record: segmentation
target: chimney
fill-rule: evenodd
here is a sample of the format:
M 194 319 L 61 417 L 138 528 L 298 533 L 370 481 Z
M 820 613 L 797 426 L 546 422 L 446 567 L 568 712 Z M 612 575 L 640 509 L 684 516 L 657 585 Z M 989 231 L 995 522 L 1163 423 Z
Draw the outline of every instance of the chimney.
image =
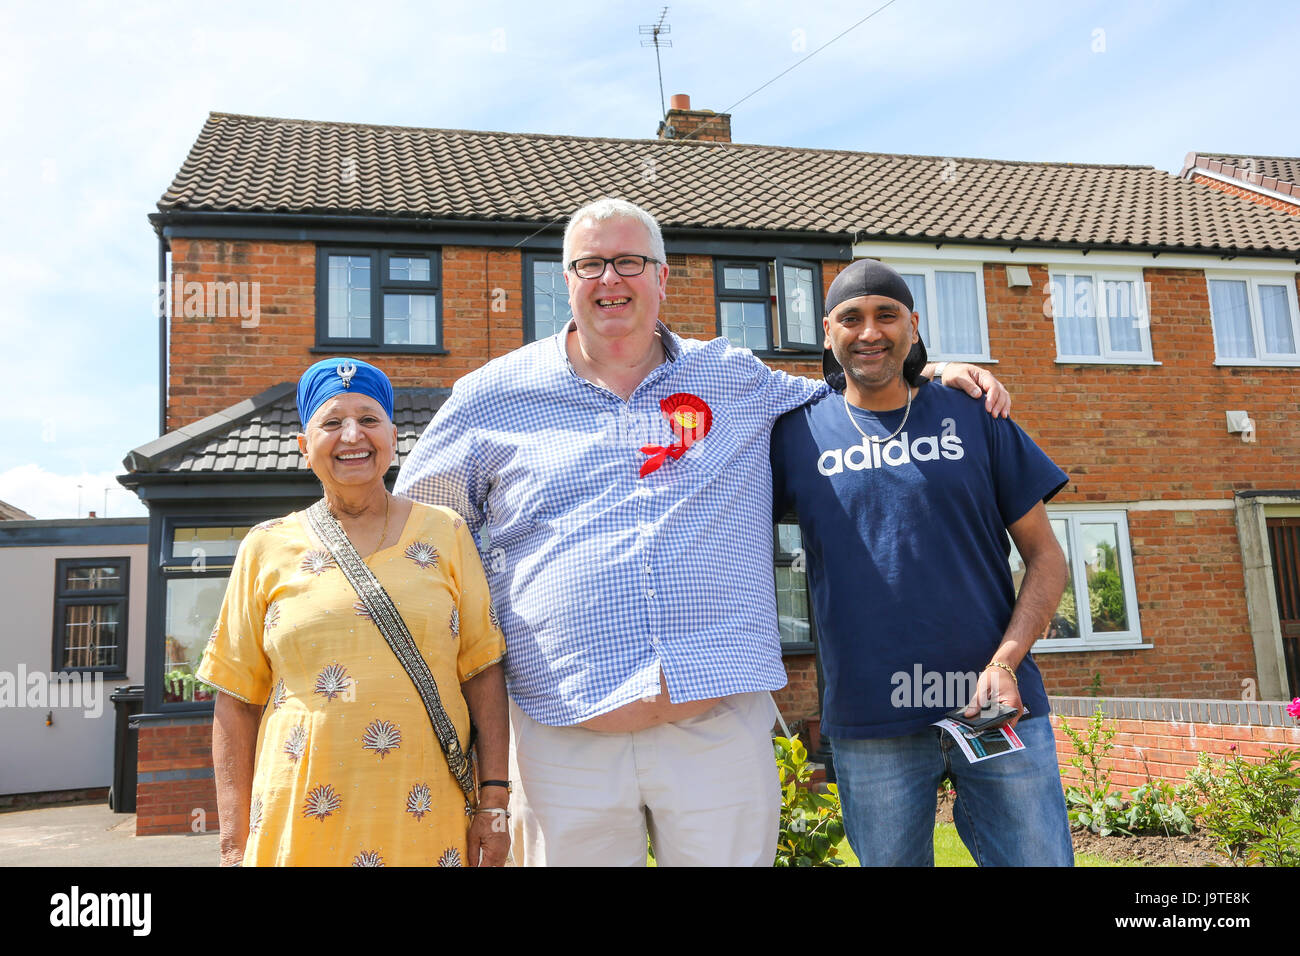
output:
M 689 94 L 673 94 L 670 100 L 670 108 L 664 121 L 659 124 L 658 138 L 662 140 L 684 140 L 731 143 L 731 115 L 716 113 L 710 110 L 691 110 Z
M 96 512 L 92 510 L 88 512 L 88 516 L 87 517 L 91 519 L 95 519 L 97 517 Z

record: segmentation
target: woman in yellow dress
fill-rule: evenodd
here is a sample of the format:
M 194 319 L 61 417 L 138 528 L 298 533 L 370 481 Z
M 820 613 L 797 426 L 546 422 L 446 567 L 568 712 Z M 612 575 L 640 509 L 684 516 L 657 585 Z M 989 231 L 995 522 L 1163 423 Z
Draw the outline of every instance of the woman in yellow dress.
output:
M 502 865 L 508 853 L 507 704 L 501 662 L 505 649 L 474 540 L 457 514 L 390 495 L 383 482 L 397 449 L 390 383 L 380 370 L 354 359 L 331 359 L 313 365 L 299 382 L 300 447 L 324 490 L 323 506 L 264 522 L 250 531 L 236 557 L 221 613 L 197 676 L 217 690 L 213 742 L 223 865 Z M 413 643 L 405 667 L 384 633 L 375 621 L 390 622 L 385 599 L 350 580 L 367 577 L 365 564 L 401 619 Z M 471 719 L 477 733 L 478 787 L 456 756 L 456 746 L 468 751 Z M 459 781 L 443 752 L 454 728 L 450 746 Z M 428 703 L 430 675 L 441 707 Z M 444 742 L 433 727 L 442 709 Z

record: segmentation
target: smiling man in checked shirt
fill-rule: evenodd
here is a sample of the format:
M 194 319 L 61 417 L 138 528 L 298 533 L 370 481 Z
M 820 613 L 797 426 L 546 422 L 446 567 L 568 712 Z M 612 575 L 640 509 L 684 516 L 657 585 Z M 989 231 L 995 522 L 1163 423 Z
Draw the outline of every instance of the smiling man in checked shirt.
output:
M 576 211 L 565 232 L 563 259 L 573 318 L 566 330 L 503 356 L 461 379 L 400 470 L 396 493 L 456 509 L 485 541 L 489 581 L 507 643 L 506 674 L 512 703 L 515 857 L 522 865 L 645 865 L 647 828 L 659 865 L 771 865 L 775 856 L 780 798 L 770 737 L 775 715 L 770 692 L 785 685 L 772 578 L 770 431 L 777 417 L 823 393 L 825 384 L 773 370 L 723 338 L 707 342 L 679 338 L 657 320 L 669 273 L 660 228 L 647 212 L 622 200 L 604 199 Z M 991 374 L 951 362 L 944 381 L 979 396 L 987 385 L 989 411 L 1004 415 L 1009 402 Z

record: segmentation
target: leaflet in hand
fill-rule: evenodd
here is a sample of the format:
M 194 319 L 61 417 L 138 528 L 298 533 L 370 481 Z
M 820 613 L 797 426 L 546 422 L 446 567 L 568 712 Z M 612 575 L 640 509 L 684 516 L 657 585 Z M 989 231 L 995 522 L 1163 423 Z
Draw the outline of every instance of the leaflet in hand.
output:
M 1004 725 L 981 733 L 976 733 L 950 719 L 945 718 L 935 722 L 934 725 L 948 732 L 954 739 L 970 764 L 990 759 L 1024 749 L 1023 743 L 1012 728 Z

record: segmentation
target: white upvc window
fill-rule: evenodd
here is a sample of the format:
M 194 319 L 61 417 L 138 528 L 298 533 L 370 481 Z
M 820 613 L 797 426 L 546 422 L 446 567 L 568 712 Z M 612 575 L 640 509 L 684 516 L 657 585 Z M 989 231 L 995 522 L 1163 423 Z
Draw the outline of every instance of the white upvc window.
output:
M 1049 508 L 1048 515 L 1054 533 L 1066 557 L 1068 574 L 1067 584 L 1055 614 L 1033 649 L 1034 653 L 1069 650 L 1111 649 L 1142 645 L 1132 553 L 1129 541 L 1126 511 L 1071 511 Z M 1022 558 L 1012 543 L 1010 559 L 1015 587 L 1018 592 L 1026 570 Z
M 1102 271 L 1088 272 L 1061 267 L 1051 269 L 1049 287 L 1056 337 L 1058 361 L 1121 364 L 1152 364 L 1149 315 L 1142 273 L 1138 271 Z
M 988 328 L 981 265 L 935 264 L 888 260 L 888 264 L 902 275 L 912 293 L 914 310 L 919 314 L 918 330 L 925 345 L 930 360 L 991 361 L 988 342 Z
M 1235 273 L 1218 273 L 1207 271 L 1206 276 L 1218 364 L 1285 365 L 1300 365 L 1300 320 L 1298 316 L 1295 276 L 1288 274 L 1270 276 Z

